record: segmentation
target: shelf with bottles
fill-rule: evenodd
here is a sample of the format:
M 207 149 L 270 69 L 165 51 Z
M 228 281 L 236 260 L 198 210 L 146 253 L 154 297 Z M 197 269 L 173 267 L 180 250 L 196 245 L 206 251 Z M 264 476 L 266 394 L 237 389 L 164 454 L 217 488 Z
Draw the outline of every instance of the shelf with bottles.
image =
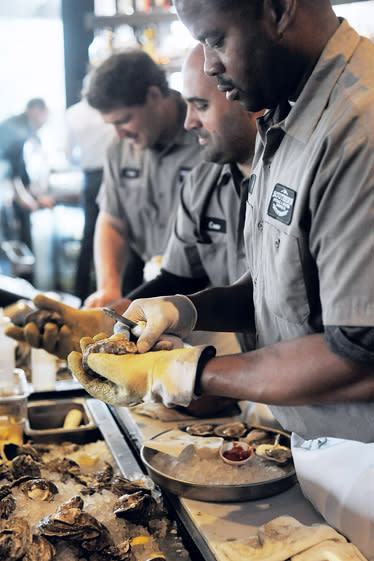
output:
M 107 8 L 94 13 L 87 13 L 85 19 L 85 24 L 87 29 L 106 28 L 114 28 L 123 25 L 128 25 L 132 27 L 142 27 L 150 24 L 170 23 L 178 19 L 176 12 L 170 6 L 170 2 L 162 0 L 131 0 L 123 1 L 116 2 L 112 10 Z

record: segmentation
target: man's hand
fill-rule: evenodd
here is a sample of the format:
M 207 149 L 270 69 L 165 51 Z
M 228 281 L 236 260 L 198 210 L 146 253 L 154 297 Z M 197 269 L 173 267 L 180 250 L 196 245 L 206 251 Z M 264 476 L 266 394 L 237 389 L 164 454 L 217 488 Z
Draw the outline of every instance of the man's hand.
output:
M 105 289 L 99 290 L 91 294 L 84 302 L 84 306 L 87 308 L 92 308 L 103 307 L 108 305 L 122 298 L 120 288 L 116 289 L 112 288 L 113 289 Z
M 196 324 L 197 314 L 195 306 L 187 296 L 180 295 L 162 297 L 138 299 L 134 301 L 123 315 L 137 323 L 146 322 L 144 329 L 140 335 L 137 344 L 139 353 L 143 353 L 149 351 L 161 337 L 165 333 L 169 333 L 177 336 L 183 339 L 190 334 Z
M 6 334 L 19 341 L 25 341 L 35 348 L 42 348 L 62 359 L 66 359 L 69 353 L 74 350 L 79 352 L 80 348 L 79 340 L 85 336 L 92 336 L 100 332 L 110 335 L 113 331 L 114 321 L 101 310 L 97 309 L 87 310 L 78 310 L 43 295 L 37 295 L 33 300 L 38 310 L 27 316 L 24 328 L 12 325 L 6 329 Z
M 166 407 L 181 406 L 188 406 L 193 398 L 197 368 L 200 360 L 208 360 L 216 354 L 213 346 L 198 346 L 188 348 L 151 352 L 143 354 L 136 354 L 130 353 L 121 355 L 101 352 L 84 353 L 84 361 L 81 353 L 74 351 L 68 355 L 68 366 L 73 374 L 87 391 L 94 397 L 113 405 L 130 406 L 145 401 L 161 401 Z M 89 344 L 93 343 L 94 339 L 84 337 L 81 341 L 81 348 L 83 353 Z M 95 337 L 95 341 L 101 340 Z

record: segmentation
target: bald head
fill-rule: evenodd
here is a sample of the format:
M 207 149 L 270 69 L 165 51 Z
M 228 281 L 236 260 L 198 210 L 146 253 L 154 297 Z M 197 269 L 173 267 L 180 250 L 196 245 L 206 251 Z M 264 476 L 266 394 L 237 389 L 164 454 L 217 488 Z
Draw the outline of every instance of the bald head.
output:
M 219 163 L 236 162 L 240 163 L 245 162 L 252 158 L 257 129 L 254 115 L 245 111 L 238 103 L 227 100 L 225 94 L 217 89 L 217 84 L 215 78 L 208 76 L 204 73 L 204 53 L 203 48 L 199 43 L 190 53 L 183 64 L 183 96 L 187 104 L 187 111 L 185 123 L 185 128 L 196 132 L 203 151 L 203 156 L 205 160 Z

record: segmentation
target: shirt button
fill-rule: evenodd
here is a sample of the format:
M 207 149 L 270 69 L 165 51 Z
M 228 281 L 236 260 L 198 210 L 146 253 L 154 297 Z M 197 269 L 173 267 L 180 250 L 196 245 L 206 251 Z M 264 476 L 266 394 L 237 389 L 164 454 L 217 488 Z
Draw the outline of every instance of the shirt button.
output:
M 275 241 L 275 246 L 277 250 L 280 246 L 280 240 L 278 237 Z
M 258 224 L 258 229 L 261 233 L 263 230 L 263 221 L 260 221 Z

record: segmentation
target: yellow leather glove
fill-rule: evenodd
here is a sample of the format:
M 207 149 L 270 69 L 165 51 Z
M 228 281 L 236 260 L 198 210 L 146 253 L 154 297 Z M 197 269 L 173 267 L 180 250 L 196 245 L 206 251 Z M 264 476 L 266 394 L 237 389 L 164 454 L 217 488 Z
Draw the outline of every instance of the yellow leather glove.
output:
M 82 310 L 73 308 L 43 295 L 39 294 L 33 300 L 37 310 L 27 316 L 24 328 L 12 325 L 5 330 L 7 335 L 18 341 L 25 341 L 33 347 L 42 348 L 64 360 L 65 360 L 70 352 L 80 350 L 80 339 L 85 335 L 92 336 L 100 332 L 111 334 L 115 322 L 100 309 L 92 309 Z
M 72 373 L 87 391 L 94 397 L 113 405 L 126 406 L 134 405 L 143 401 L 161 401 L 166 407 L 181 406 L 187 407 L 194 397 L 195 381 L 197 371 L 206 361 L 215 356 L 215 348 L 211 346 L 198 346 L 189 348 L 155 351 L 142 354 L 129 353 L 120 355 L 100 352 L 85 353 L 85 366 L 82 360 L 82 354 L 77 352 L 70 353 L 68 357 L 68 365 Z M 82 338 L 81 343 L 82 352 L 95 340 L 89 338 Z

